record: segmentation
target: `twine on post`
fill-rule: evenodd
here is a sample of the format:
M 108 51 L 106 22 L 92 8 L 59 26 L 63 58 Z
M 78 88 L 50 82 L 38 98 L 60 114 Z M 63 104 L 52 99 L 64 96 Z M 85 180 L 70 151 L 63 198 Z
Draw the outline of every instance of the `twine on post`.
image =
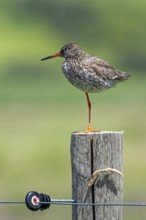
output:
M 94 172 L 91 176 L 91 178 L 88 183 L 88 187 L 94 186 L 93 185 L 95 182 L 97 178 L 100 174 L 108 174 L 115 173 L 120 175 L 123 176 L 123 173 L 120 171 L 116 169 L 110 168 L 107 168 L 103 169 L 99 169 Z

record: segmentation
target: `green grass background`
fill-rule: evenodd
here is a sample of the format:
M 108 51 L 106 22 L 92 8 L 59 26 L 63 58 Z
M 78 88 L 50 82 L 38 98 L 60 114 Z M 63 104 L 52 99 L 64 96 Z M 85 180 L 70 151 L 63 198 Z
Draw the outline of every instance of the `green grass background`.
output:
M 70 156 L 70 136 L 73 131 L 86 129 L 87 123 L 87 104 L 83 93 L 77 90 L 67 83 L 59 69 L 55 76 L 60 78 L 59 83 L 54 81 L 39 82 L 33 82 L 26 84 L 23 82 L 18 90 L 15 82 L 8 83 L 7 97 L 14 97 L 10 102 L 2 101 L 0 107 L 0 144 L 1 148 L 0 159 L 1 181 L 0 180 L 1 195 L 1 199 L 10 199 L 23 200 L 26 193 L 31 190 L 37 190 L 40 192 L 48 193 L 52 198 L 71 198 L 71 179 Z M 92 118 L 93 127 L 103 130 L 116 131 L 124 130 L 124 200 L 131 202 L 145 202 L 145 167 L 146 163 L 145 158 L 146 152 L 145 143 L 146 145 L 145 132 L 146 127 L 145 120 L 146 105 L 145 100 L 145 82 L 137 79 L 133 74 L 130 80 L 104 93 L 90 95 L 93 107 Z M 27 219 L 41 219 L 39 218 L 48 219 L 66 219 L 66 214 L 71 220 L 71 207 L 65 207 L 51 206 L 50 210 L 42 213 L 32 213 L 23 206 L 5 206 L 0 206 L 2 219 Z M 124 208 L 124 219 L 137 219 L 139 215 L 137 212 L 138 209 Z M 141 219 L 145 219 L 145 210 L 141 208 Z M 26 101 L 29 92 L 29 99 Z M 24 89 L 26 85 L 27 89 Z
M 129 80 L 106 92 L 90 95 L 92 103 L 92 126 L 96 129 L 112 131 L 124 131 L 124 202 L 146 202 L 146 189 L 145 185 L 146 177 L 146 161 L 145 157 L 146 153 L 146 97 L 145 54 L 146 50 L 145 41 L 146 37 L 145 24 L 145 11 L 146 3 L 142 1 L 124 1 L 106 0 L 102 2 L 92 1 L 61 1 L 35 1 L 30 0 L 21 2 L 17 0 L 8 2 L 0 0 L 0 25 L 1 29 L 0 40 L 0 58 L 1 62 L 0 81 L 0 200 L 23 200 L 28 191 L 33 190 L 48 194 L 53 198 L 71 198 L 70 140 L 71 132 L 85 130 L 87 126 L 87 105 L 84 93 L 78 90 L 68 83 L 61 71 L 62 58 L 54 59 L 47 62 L 40 62 L 41 58 L 58 51 L 64 43 L 72 41 L 79 42 L 88 52 L 101 56 L 118 68 L 128 72 L 132 75 Z M 0 205 L 0 218 L 6 220 L 29 219 L 33 220 L 46 219 L 61 220 L 66 219 L 71 220 L 71 207 L 63 206 L 51 206 L 48 211 L 31 213 L 24 205 Z M 123 208 L 123 220 L 145 220 L 146 208 Z

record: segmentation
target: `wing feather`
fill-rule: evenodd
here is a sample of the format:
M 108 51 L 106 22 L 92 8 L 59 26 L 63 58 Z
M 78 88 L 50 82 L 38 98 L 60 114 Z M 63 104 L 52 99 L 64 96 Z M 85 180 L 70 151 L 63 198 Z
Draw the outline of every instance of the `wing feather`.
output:
M 93 68 L 92 69 L 96 74 L 98 76 L 102 78 L 102 79 L 109 80 L 120 80 L 122 81 L 127 79 L 130 75 L 129 75 L 125 72 L 124 72 L 117 70 L 111 65 L 107 62 L 100 58 L 93 56 L 88 56 L 86 59 L 86 66 L 89 66 L 89 68 Z

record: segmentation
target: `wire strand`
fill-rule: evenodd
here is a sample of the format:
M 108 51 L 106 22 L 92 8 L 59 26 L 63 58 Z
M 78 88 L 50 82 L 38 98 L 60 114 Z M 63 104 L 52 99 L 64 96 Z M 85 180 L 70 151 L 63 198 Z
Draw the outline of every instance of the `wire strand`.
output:
M 53 200 L 55 201 L 45 202 L 39 202 L 39 204 L 47 204 L 62 205 L 80 206 L 116 206 L 131 207 L 146 207 L 146 203 L 87 203 L 77 202 L 73 202 L 73 201 L 72 199 L 70 203 L 67 199 L 66 201 L 60 200 L 57 201 L 57 199 Z M 0 201 L 0 204 L 25 204 L 25 201 Z
M 25 204 L 25 201 L 0 201 L 0 204 Z
M 146 203 L 90 203 L 74 202 L 63 202 L 51 201 L 49 202 L 38 202 L 41 204 L 51 204 L 62 205 L 66 205 L 81 206 L 128 206 L 126 207 L 130 206 L 128 207 L 132 206 L 131 207 L 133 206 L 146 207 Z

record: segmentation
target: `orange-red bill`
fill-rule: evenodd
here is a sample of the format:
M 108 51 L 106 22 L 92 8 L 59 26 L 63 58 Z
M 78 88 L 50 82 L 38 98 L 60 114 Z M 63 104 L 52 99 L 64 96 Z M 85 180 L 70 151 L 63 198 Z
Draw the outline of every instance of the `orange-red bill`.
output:
M 61 56 L 61 55 L 60 51 L 59 53 L 57 53 L 53 55 L 51 55 L 41 59 L 41 61 L 42 61 L 53 58 Z

